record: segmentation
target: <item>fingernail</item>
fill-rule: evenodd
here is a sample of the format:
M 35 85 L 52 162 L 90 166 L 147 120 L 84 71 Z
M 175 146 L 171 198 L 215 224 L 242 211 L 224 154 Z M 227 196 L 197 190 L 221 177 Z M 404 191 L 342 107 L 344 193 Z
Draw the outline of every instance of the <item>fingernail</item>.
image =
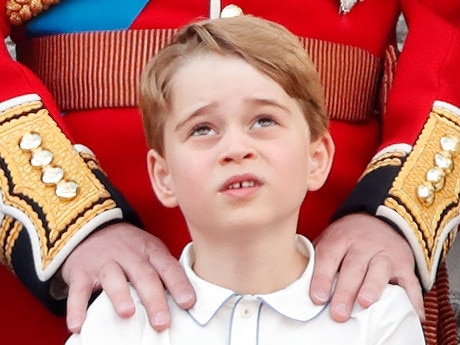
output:
M 374 302 L 375 300 L 372 294 L 365 292 L 363 293 L 361 293 L 359 297 L 361 298 L 359 299 L 367 305 L 364 306 L 368 306 Z
M 67 322 L 67 328 L 72 332 L 78 332 L 80 330 L 81 322 L 77 319 L 68 319 Z
M 320 302 L 325 303 L 327 302 L 329 297 L 328 296 L 324 290 L 317 290 L 319 291 L 315 291 L 313 295 L 316 300 Z
M 129 303 L 122 303 L 118 305 L 117 306 L 117 313 L 122 317 L 130 317 L 134 313 L 135 309 L 134 305 L 132 303 L 128 302 Z
M 183 307 L 188 306 L 194 299 L 194 294 L 192 293 L 183 293 L 179 295 L 175 299 L 176 303 Z
M 166 312 L 158 312 L 154 317 L 153 324 L 157 326 L 162 326 L 167 325 L 170 321 L 170 317 L 168 313 Z
M 343 303 L 339 303 L 334 307 L 334 311 L 339 314 L 343 316 L 345 316 L 347 313 L 347 308 L 345 304 Z
M 424 321 L 426 320 L 425 310 L 423 309 L 418 309 L 418 311 L 417 312 L 420 317 L 421 320 Z

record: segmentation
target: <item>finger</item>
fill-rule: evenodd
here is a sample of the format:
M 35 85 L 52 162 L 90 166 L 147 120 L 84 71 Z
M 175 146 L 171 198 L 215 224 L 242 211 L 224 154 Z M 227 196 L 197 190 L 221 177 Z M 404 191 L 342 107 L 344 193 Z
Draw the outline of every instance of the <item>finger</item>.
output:
M 422 323 L 426 320 L 425 314 L 424 303 L 423 297 L 422 288 L 418 279 L 413 270 L 411 270 L 408 274 L 404 275 L 405 278 L 397 281 L 397 284 L 403 288 L 404 288 Z
M 76 333 L 80 332 L 83 323 L 86 316 L 86 311 L 88 306 L 88 302 L 92 293 L 94 284 L 89 280 L 83 277 L 76 276 L 73 280 L 68 283 L 69 286 L 67 302 L 67 314 L 66 319 L 67 327 L 72 333 Z
M 159 274 L 161 279 L 175 301 L 182 309 L 189 309 L 194 305 L 196 298 L 193 288 L 185 273 L 183 268 L 175 258 L 169 254 L 155 261 L 155 266 Z
M 362 285 L 357 298 L 358 302 L 362 307 L 367 308 L 378 300 L 379 300 L 384 290 L 390 281 L 392 264 L 391 263 L 390 258 L 384 255 L 376 255 L 371 259 Z
M 348 254 L 342 263 L 331 301 L 331 315 L 334 320 L 338 322 L 346 322 L 350 317 L 353 305 L 355 301 L 360 288 L 366 275 L 367 269 L 367 264 L 368 260 L 359 256 L 359 255 Z
M 139 266 L 130 276 L 130 279 L 133 285 L 136 289 L 141 300 L 146 310 L 151 326 L 158 331 L 162 331 L 168 328 L 171 324 L 171 320 L 168 305 L 166 299 L 166 292 L 162 283 L 154 267 L 149 264 L 144 264 Z
M 328 302 L 331 294 L 333 283 L 340 266 L 342 259 L 345 254 L 345 250 L 339 250 L 341 249 L 334 250 L 326 244 L 323 246 L 321 242 L 316 246 L 315 253 L 315 264 L 310 289 L 310 296 L 313 302 L 320 305 Z
M 99 278 L 101 286 L 108 296 L 116 312 L 120 317 L 125 318 L 131 317 L 135 311 L 134 303 L 130 294 L 127 279 L 121 267 L 116 262 L 110 262 L 102 267 L 99 274 Z

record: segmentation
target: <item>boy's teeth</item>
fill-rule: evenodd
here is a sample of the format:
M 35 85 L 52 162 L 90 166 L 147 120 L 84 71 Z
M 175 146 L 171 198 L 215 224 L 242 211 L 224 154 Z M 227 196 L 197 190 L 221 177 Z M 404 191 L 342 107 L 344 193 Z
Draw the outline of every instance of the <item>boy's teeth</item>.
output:
M 230 185 L 229 189 L 235 189 L 244 188 L 253 187 L 255 185 L 254 181 L 243 181 L 245 182 L 240 182 L 234 183 L 231 185 Z

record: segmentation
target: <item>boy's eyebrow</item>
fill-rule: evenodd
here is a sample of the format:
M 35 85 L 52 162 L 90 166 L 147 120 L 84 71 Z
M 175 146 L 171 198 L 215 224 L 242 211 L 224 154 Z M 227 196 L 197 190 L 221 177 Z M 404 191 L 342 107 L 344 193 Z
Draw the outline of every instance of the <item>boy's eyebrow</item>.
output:
M 187 116 L 182 120 L 178 122 L 175 128 L 175 131 L 179 131 L 185 124 L 194 118 L 199 116 L 205 113 L 210 109 L 216 108 L 217 107 L 217 103 L 213 102 L 208 104 L 207 104 L 200 107 L 195 110 L 189 115 Z
M 204 114 L 209 110 L 217 108 L 218 104 L 215 102 L 213 102 L 202 106 L 193 111 L 190 115 L 187 116 L 182 120 L 178 122 L 175 128 L 175 131 L 179 131 L 185 124 L 194 118 Z M 268 105 L 276 107 L 281 109 L 289 113 L 289 109 L 275 100 L 269 98 L 257 97 L 246 98 L 245 103 L 251 103 L 255 105 Z
M 252 97 L 254 98 L 249 98 L 244 101 L 248 103 L 253 103 L 257 105 L 267 105 L 274 106 L 283 110 L 289 112 L 289 108 L 282 104 L 281 104 L 275 100 L 269 98 L 257 97 Z

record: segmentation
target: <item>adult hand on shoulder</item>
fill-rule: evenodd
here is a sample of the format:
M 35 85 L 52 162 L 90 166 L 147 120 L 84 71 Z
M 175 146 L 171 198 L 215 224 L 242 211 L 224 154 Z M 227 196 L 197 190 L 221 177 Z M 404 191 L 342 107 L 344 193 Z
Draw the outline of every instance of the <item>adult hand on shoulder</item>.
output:
M 424 320 L 424 310 L 421 286 L 414 270 L 415 264 L 413 253 L 407 241 L 390 226 L 381 220 L 368 214 L 352 214 L 344 217 L 331 224 L 316 241 L 316 260 L 314 273 L 310 291 L 311 299 L 317 304 L 324 304 L 329 300 L 333 282 L 338 271 L 339 275 L 331 301 L 331 317 L 338 322 L 344 322 L 348 320 L 355 300 L 363 307 L 367 307 L 377 301 L 388 283 L 396 284 L 405 289 L 420 318 Z
M 93 291 L 104 289 L 112 302 L 118 315 L 125 318 L 132 316 L 136 310 L 129 292 L 127 281 L 131 282 L 136 289 L 148 313 L 150 322 L 155 329 L 160 331 L 170 327 L 170 316 L 165 297 L 164 285 L 167 288 L 177 303 L 184 309 L 190 308 L 195 303 L 195 294 L 178 261 L 171 255 L 166 247 L 159 239 L 144 231 L 126 223 L 116 223 L 108 226 L 92 234 L 71 253 L 63 265 L 61 273 L 63 279 L 68 286 L 67 315 L 67 325 L 70 331 L 79 332 L 86 315 L 87 303 Z

